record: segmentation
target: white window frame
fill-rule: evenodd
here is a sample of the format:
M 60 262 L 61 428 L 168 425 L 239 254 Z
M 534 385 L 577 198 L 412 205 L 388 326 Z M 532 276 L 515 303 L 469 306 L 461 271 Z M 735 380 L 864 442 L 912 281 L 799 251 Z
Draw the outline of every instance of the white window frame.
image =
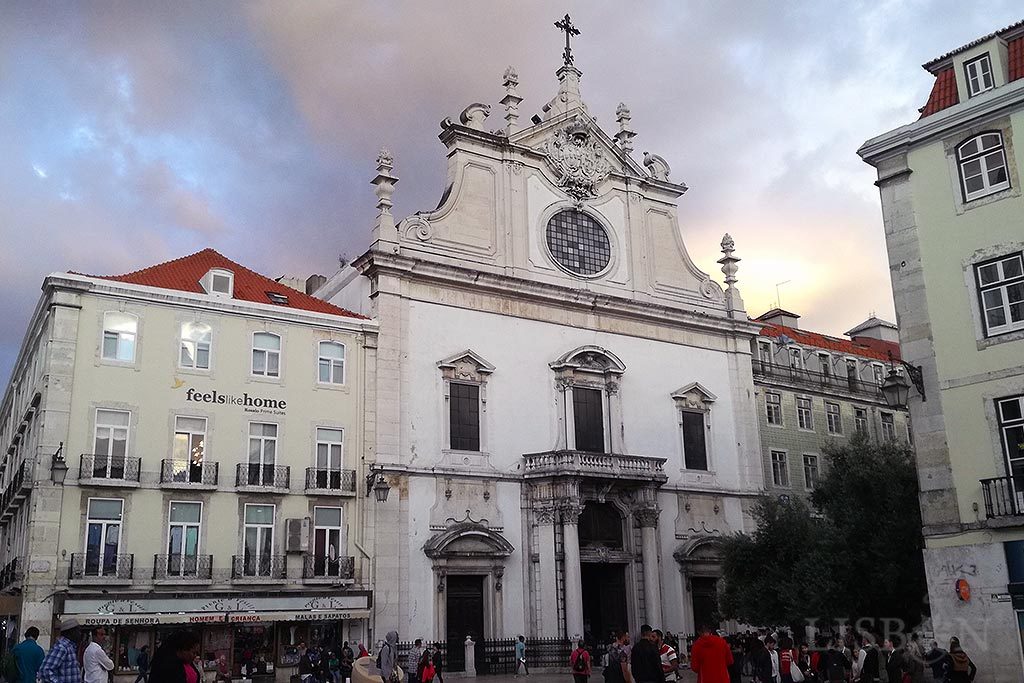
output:
M 854 417 L 855 433 L 859 433 L 867 436 L 869 433 L 869 416 L 868 409 L 864 407 L 854 406 Z M 862 418 L 858 416 L 858 411 L 862 411 L 863 415 Z
M 180 325 L 178 364 L 180 368 L 194 370 L 209 370 L 212 365 L 212 354 L 213 332 L 212 326 L 207 323 L 192 321 L 186 321 Z M 209 336 L 208 341 L 202 341 L 186 335 L 186 328 L 198 329 L 205 328 Z M 207 362 L 205 366 L 199 364 L 199 350 L 206 350 Z M 192 359 L 192 364 L 185 363 L 185 353 L 187 349 Z
M 277 463 L 277 458 L 279 434 L 280 429 L 278 424 L 273 422 L 253 421 L 248 422 L 248 435 L 249 447 L 247 451 L 247 464 L 251 465 L 270 466 L 276 467 Z M 254 435 L 252 431 L 254 425 L 274 427 L 274 435 L 270 436 L 262 434 Z M 252 461 L 252 448 L 254 440 L 259 442 L 259 458 L 258 462 Z M 273 443 L 273 456 L 268 462 L 267 455 L 267 444 Z
M 87 562 L 89 542 L 89 527 L 93 524 L 99 524 L 102 528 L 100 537 L 98 565 L 98 576 L 103 576 L 104 559 L 106 543 L 104 542 L 107 536 L 109 527 L 116 526 L 118 536 L 115 556 L 122 554 L 124 539 L 124 527 L 125 515 L 123 498 L 110 498 L 102 497 L 91 497 L 87 498 L 85 532 L 83 540 L 83 571 L 87 566 Z M 100 501 L 115 501 L 120 503 L 120 518 L 116 520 L 97 518 L 91 517 L 91 504 L 93 500 Z
M 343 386 L 346 382 L 347 360 L 347 349 L 345 343 L 328 340 L 323 340 L 318 342 L 317 351 L 318 356 L 317 371 L 317 380 L 319 384 L 331 386 Z M 323 355 L 324 344 L 330 347 L 337 347 L 341 349 L 341 360 Z M 323 379 L 321 372 L 325 363 L 328 375 L 327 381 Z
M 782 395 L 775 392 L 765 392 L 766 418 L 768 425 L 777 426 L 783 426 Z M 777 411 L 777 421 L 772 420 L 773 412 L 773 406 Z M 768 397 L 775 397 L 779 400 L 775 402 L 770 401 Z
M 772 481 L 774 486 L 784 488 L 790 488 L 790 481 L 788 463 L 788 452 L 784 450 L 771 449 L 770 452 L 770 461 L 772 473 Z M 782 455 L 781 461 L 776 460 L 776 455 Z M 781 465 L 781 468 L 776 466 Z
M 204 289 L 207 294 L 218 297 L 232 298 L 234 287 L 234 275 L 232 271 L 221 268 L 213 268 L 204 275 L 202 284 Z M 217 278 L 227 278 L 228 282 L 227 292 L 216 290 L 214 286 Z
M 1024 252 L 1015 252 L 974 265 L 975 279 L 978 290 L 978 297 L 982 326 L 986 337 L 992 337 L 1017 331 L 1024 330 L 1024 317 L 1017 321 L 1012 320 L 1009 298 L 1009 288 L 1015 286 L 1024 287 Z M 1005 322 L 1001 325 L 989 326 L 988 311 L 1002 309 Z M 1004 264 L 1016 260 L 1021 270 L 1021 275 L 1006 277 Z M 995 267 L 997 279 L 987 284 L 982 284 L 982 270 Z M 998 306 L 989 306 L 986 300 L 986 293 L 999 291 L 1000 302 Z M 1024 303 L 1020 304 L 1024 309 Z
M 805 489 L 809 490 L 813 490 L 820 479 L 821 474 L 820 459 L 817 454 L 806 453 L 802 455 L 803 472 Z M 813 472 L 814 470 L 813 483 L 810 476 L 808 478 L 809 465 L 809 459 L 813 459 Z
M 871 363 L 872 371 L 872 378 L 876 385 L 881 386 L 885 378 L 885 366 L 881 363 Z
M 200 464 L 205 461 L 207 452 L 207 443 L 208 421 L 206 417 L 190 415 L 175 415 L 174 420 L 174 433 L 172 443 L 172 452 L 173 460 L 180 460 L 173 451 L 179 435 L 184 435 L 187 437 L 189 449 L 188 454 L 184 461 L 189 463 Z M 179 420 L 201 420 L 203 424 L 202 431 L 196 431 L 186 426 L 179 427 Z M 196 436 L 201 437 L 200 449 L 201 447 L 200 457 L 195 461 L 193 457 L 195 448 L 193 441 Z
M 281 353 L 283 349 L 283 340 L 282 336 L 276 333 L 267 331 L 256 331 L 252 333 L 251 348 L 251 374 L 256 377 L 262 377 L 276 379 L 280 379 L 281 375 Z M 278 343 L 276 349 L 262 347 L 257 345 L 257 338 L 261 336 L 270 336 L 276 338 Z M 270 363 L 270 357 L 276 357 L 277 364 L 277 370 L 276 374 L 269 373 Z M 263 370 L 258 372 L 256 361 L 258 354 L 263 354 Z
M 814 431 L 813 406 L 813 399 L 805 396 L 797 396 L 796 401 L 798 421 L 798 428 L 807 431 Z M 802 406 L 800 402 L 806 402 L 806 407 Z
M 965 80 L 969 97 L 973 97 L 995 88 L 995 81 L 990 54 L 985 53 L 964 63 Z
M 838 435 L 843 435 L 842 425 L 841 410 L 841 404 L 834 402 L 825 401 L 825 408 L 827 428 L 829 434 Z M 834 411 L 830 410 L 834 407 Z
M 102 318 L 103 322 L 102 327 L 100 345 L 100 355 L 103 360 L 116 363 L 135 364 L 138 352 L 138 340 L 139 316 L 132 313 L 121 311 L 105 311 Z M 108 318 L 113 316 L 121 316 L 132 319 L 134 323 L 134 330 L 130 332 L 113 329 L 115 323 L 108 323 Z M 109 336 L 113 339 L 115 348 L 113 357 L 106 354 L 106 342 Z M 131 358 L 120 358 L 122 345 L 131 344 Z
M 126 468 L 131 446 L 131 434 L 132 414 L 130 410 L 115 409 L 99 407 L 95 410 L 94 419 L 94 435 L 92 453 L 94 460 L 93 468 L 95 468 L 95 458 L 101 456 L 106 459 L 105 477 L 110 478 L 114 469 L 119 469 L 123 472 Z M 114 431 L 123 429 L 125 434 L 123 455 L 113 454 Z M 122 425 L 101 421 L 101 412 L 122 414 L 127 416 L 126 424 Z M 108 450 L 104 453 L 100 453 L 97 447 L 101 429 L 107 430 Z M 114 468 L 114 457 L 121 457 L 123 461 L 118 468 Z
M 772 342 L 767 340 L 759 340 L 758 345 L 759 360 L 761 365 L 762 372 L 769 372 L 774 363 L 774 355 Z
M 788 347 L 789 363 L 789 368 L 799 370 L 804 369 L 803 352 L 799 347 Z
M 817 354 L 820 373 L 826 377 L 832 377 L 832 357 L 830 353 L 820 352 Z
M 195 574 L 194 570 L 188 572 L 184 558 L 188 556 L 185 551 L 187 533 L 190 528 L 196 528 L 196 546 L 195 557 L 197 562 L 201 555 L 202 537 L 203 501 L 181 500 L 170 500 L 168 506 L 166 547 L 167 563 L 165 569 L 168 576 L 191 576 Z M 174 522 L 171 518 L 172 508 L 176 505 L 199 505 L 199 522 Z M 174 527 L 181 527 L 181 543 L 182 547 L 181 558 L 176 571 L 171 570 L 171 541 Z
M 262 546 L 258 541 L 254 558 L 256 570 L 253 574 L 246 574 L 245 570 L 247 566 L 245 561 L 246 543 L 246 537 L 249 529 L 266 530 L 270 537 L 269 546 L 269 556 L 273 557 L 275 553 L 275 536 L 277 520 L 277 505 L 272 503 L 245 503 L 243 508 L 242 527 L 242 546 L 243 576 L 265 576 L 259 570 L 259 558 L 263 553 L 259 551 Z M 268 524 L 261 522 L 251 523 L 247 521 L 247 512 L 250 507 L 270 507 L 273 511 L 272 521 Z M 257 541 L 263 535 L 257 530 Z M 273 566 L 267 565 L 272 570 Z
M 317 470 L 336 471 L 340 471 L 344 469 L 344 444 L 345 440 L 344 429 L 340 427 L 326 426 L 319 426 L 315 428 L 315 440 L 314 465 Z M 321 438 L 321 431 L 338 432 L 341 436 L 340 441 L 328 440 Z M 324 446 L 326 450 L 326 465 L 321 466 L 321 446 Z M 332 462 L 335 448 L 337 449 L 337 467 L 332 466 Z
M 955 152 L 958 172 L 964 203 L 969 202 L 1010 188 L 1009 166 L 1006 153 L 1005 142 L 1001 131 L 989 130 L 973 136 L 957 145 Z M 997 165 L 989 166 L 989 159 L 998 154 L 1001 161 L 1005 180 L 992 184 L 989 178 L 990 173 L 1000 167 Z M 982 187 L 970 192 L 967 187 L 967 179 L 980 177 L 982 181 Z M 977 161 L 981 173 L 971 173 L 968 177 L 965 167 Z M 962 150 L 972 143 L 976 143 L 977 151 L 965 156 Z M 988 147 L 982 147 L 986 140 L 997 139 L 996 145 Z
M 891 412 L 880 412 L 879 417 L 883 441 L 887 443 L 892 443 L 896 442 L 895 413 Z M 886 422 L 886 417 L 889 417 L 889 422 Z
M 347 542 L 345 530 L 345 509 L 341 506 L 314 506 L 312 518 L 312 535 L 310 553 L 315 559 L 322 557 L 324 562 L 324 573 L 319 576 L 333 576 L 337 574 L 330 572 L 328 562 L 337 561 L 344 556 L 344 549 L 343 544 Z M 316 537 L 318 531 L 325 531 L 325 546 L 329 547 L 329 542 L 332 532 L 336 532 L 337 544 L 334 557 L 330 556 L 329 549 L 324 555 L 318 556 L 316 552 Z M 318 524 L 316 520 L 317 510 L 336 510 L 340 512 L 339 525 Z

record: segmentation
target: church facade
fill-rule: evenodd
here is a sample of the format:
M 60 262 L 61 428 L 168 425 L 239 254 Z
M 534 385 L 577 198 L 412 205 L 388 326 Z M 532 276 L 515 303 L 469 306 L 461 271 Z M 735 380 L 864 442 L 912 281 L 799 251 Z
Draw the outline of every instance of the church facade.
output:
M 390 154 L 382 151 L 374 184 L 379 206 L 369 250 L 327 281 L 316 295 L 380 321 L 375 387 L 365 405 L 377 436 L 366 489 L 388 487 L 387 500 L 368 504 L 366 541 L 373 563 L 375 637 L 396 628 L 404 639 L 457 642 L 515 636 L 605 638 L 611 629 L 636 630 L 641 623 L 689 634 L 700 621 L 716 622 L 716 585 L 720 570 L 715 544 L 722 535 L 754 528 L 749 511 L 764 488 L 751 363 L 752 345 L 762 326 L 749 321 L 736 285 L 737 259 L 729 235 L 722 240 L 724 288 L 695 266 L 686 249 L 678 204 L 687 187 L 671 178 L 668 162 L 652 153 L 634 159 L 629 110 L 620 104 L 612 133 L 600 129 L 580 94 L 580 76 L 567 48 L 556 95 L 527 126 L 520 123 L 516 70 L 504 73 L 504 124 L 492 132 L 491 106 L 474 102 L 455 120 L 443 120 L 440 137 L 448 157 L 446 188 L 438 208 L 395 221 L 390 208 L 398 177 Z

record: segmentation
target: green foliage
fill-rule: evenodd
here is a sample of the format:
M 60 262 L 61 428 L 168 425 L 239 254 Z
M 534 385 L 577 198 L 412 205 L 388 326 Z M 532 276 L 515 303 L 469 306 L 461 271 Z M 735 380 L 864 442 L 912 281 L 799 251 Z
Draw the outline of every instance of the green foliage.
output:
M 754 624 L 801 624 L 807 618 L 825 619 L 900 618 L 909 626 L 919 623 L 926 594 L 916 467 L 909 447 L 897 444 L 872 444 L 863 437 L 853 437 L 848 445 L 826 449 L 831 464 L 812 496 L 813 508 L 797 497 L 787 500 L 763 497 L 753 512 L 758 526 L 751 535 L 739 534 L 723 540 L 723 575 L 720 606 L 723 616 Z

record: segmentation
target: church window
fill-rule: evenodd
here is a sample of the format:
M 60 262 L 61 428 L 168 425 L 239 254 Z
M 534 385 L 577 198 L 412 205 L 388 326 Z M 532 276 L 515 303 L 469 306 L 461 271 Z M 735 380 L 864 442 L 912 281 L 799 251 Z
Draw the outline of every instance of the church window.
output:
M 573 395 L 573 402 L 576 444 L 576 450 L 601 453 L 605 452 L 604 427 L 603 394 L 602 390 L 579 387 L 574 387 L 572 391 Z
M 607 232 L 593 217 L 575 208 L 557 212 L 547 223 L 546 237 L 547 245 L 552 257 L 558 265 L 574 274 L 584 276 L 595 276 L 601 273 L 608 267 L 611 257 L 611 245 Z
M 1006 158 L 1002 134 L 998 132 L 986 132 L 973 137 L 958 146 L 956 152 L 964 201 L 967 202 L 1010 188 Z
M 481 388 L 477 385 L 452 382 L 449 389 L 450 393 L 449 401 L 450 413 L 450 448 L 454 450 L 473 451 L 480 451 L 480 409 L 479 392 Z
M 683 443 L 684 467 L 689 470 L 708 470 L 708 464 L 705 435 L 705 414 L 700 412 L 686 411 L 681 411 Z

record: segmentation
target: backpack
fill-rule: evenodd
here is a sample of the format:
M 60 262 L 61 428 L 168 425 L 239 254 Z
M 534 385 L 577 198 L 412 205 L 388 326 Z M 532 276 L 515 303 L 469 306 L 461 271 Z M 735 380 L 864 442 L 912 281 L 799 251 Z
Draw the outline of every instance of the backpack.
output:
M 965 673 L 969 672 L 969 657 L 965 654 L 961 652 L 957 652 L 952 655 L 952 671 L 960 673 Z
M 573 671 L 576 673 L 581 673 L 585 672 L 587 667 L 586 665 L 585 652 L 581 650 L 577 655 L 577 656 L 573 665 Z
M 435 676 L 436 671 L 432 661 L 428 661 L 423 668 L 422 673 L 421 680 L 425 682 L 425 683 L 433 680 Z
M 603 676 L 606 683 L 624 683 L 624 678 L 621 666 L 622 651 L 613 649 L 608 652 L 608 662 L 603 671 Z
M 13 682 L 20 680 L 20 672 L 17 665 L 17 662 L 12 652 L 9 651 L 3 655 L 2 663 L 0 663 L 0 671 L 8 682 Z

